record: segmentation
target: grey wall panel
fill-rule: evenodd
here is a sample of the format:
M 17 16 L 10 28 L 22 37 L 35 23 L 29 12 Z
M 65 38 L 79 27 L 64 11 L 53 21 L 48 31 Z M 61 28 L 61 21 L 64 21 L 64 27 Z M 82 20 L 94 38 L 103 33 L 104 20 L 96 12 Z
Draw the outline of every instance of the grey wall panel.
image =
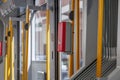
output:
M 14 66 L 15 72 L 14 70 L 15 74 L 15 80 L 20 80 L 20 65 L 19 60 L 20 52 L 19 48 L 20 50 L 20 45 L 19 36 L 20 38 L 19 33 L 19 23 L 15 22 L 13 22 L 13 30 L 14 34 L 13 32 L 14 38 Z
M 28 70 L 28 80 L 32 80 L 32 66 L 31 64 Z
M 108 80 L 120 80 L 120 14 L 119 16 L 120 12 L 120 0 L 118 0 L 118 19 L 117 23 L 118 21 L 117 27 L 118 25 L 117 30 L 117 66 L 115 70 L 108 76 Z
M 0 19 L 0 41 L 3 41 L 3 38 L 4 34 L 3 36 L 4 30 L 4 25 L 2 21 Z
M 86 65 L 88 65 L 96 59 L 97 49 L 97 33 L 98 21 L 97 23 L 98 19 L 98 0 L 87 0 L 87 23 L 86 34 L 87 32 L 86 37 Z
M 51 10 L 50 12 L 50 16 L 52 16 L 50 20 L 50 64 L 51 62 L 50 66 L 50 70 L 51 68 L 50 73 L 50 77 L 51 79 L 49 80 L 55 80 L 55 55 L 54 57 L 55 53 L 55 49 L 54 45 L 55 47 L 54 40 L 55 42 L 54 34 L 55 36 L 54 31 L 55 33 L 54 29 L 55 31 L 54 26 L 55 26 L 54 21 L 54 14 Z
M 120 66 L 120 14 L 119 16 L 120 12 L 120 0 L 117 2 L 119 2 L 118 11 L 118 28 L 117 39 L 118 37 L 117 42 L 117 66 Z
M 4 80 L 4 58 L 2 62 L 1 59 L 3 58 L 0 58 L 0 80 Z M 3 39 L 4 35 L 4 25 L 0 19 L 0 41 L 3 41 L 4 42 L 4 37 Z M 4 54 L 5 50 L 3 49 L 3 56 L 5 53 Z M 4 43 L 3 45 L 4 48 Z
M 33 1 L 35 0 L 14 0 L 15 6 L 20 7 L 26 7 L 28 3 L 28 5 L 33 5 Z
M 4 59 L 2 63 L 0 63 L 0 80 L 4 80 Z
M 120 80 L 120 68 L 119 67 L 117 68 L 109 75 L 107 80 Z
M 118 11 L 118 0 L 105 0 L 105 10 L 104 8 L 105 13 L 104 16 L 105 14 L 104 21 L 104 26 L 105 24 L 104 29 L 103 35 L 104 33 L 104 40 L 106 40 L 102 43 L 105 43 L 107 47 L 116 47 L 117 43 L 116 44 L 117 40 L 117 21 L 118 15 L 117 17 Z

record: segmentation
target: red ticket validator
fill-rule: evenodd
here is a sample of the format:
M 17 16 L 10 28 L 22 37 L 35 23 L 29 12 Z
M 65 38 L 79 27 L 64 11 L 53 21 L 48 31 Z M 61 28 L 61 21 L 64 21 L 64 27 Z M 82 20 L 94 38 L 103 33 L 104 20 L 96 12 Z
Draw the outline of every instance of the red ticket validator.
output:
M 58 27 L 58 47 L 57 51 L 60 52 L 71 52 L 72 48 L 72 27 L 70 22 L 59 22 Z

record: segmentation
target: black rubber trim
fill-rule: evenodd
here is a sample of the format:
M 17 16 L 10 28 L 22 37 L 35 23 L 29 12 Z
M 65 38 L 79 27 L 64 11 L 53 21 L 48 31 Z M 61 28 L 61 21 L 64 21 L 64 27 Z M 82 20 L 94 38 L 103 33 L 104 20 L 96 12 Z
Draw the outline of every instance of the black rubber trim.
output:
M 12 32 L 8 31 L 8 37 L 10 37 L 11 33 Z
M 28 30 L 29 28 L 29 23 L 26 23 L 25 26 L 25 30 Z
M 69 18 L 70 20 L 74 20 L 74 11 L 71 11 L 69 14 Z
M 7 36 L 5 36 L 5 41 L 7 41 Z

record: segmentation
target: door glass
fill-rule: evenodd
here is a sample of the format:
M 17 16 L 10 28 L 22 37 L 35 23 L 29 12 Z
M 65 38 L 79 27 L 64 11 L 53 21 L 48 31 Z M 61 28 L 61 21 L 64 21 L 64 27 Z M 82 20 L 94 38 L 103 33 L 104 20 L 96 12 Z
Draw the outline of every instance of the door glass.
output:
M 61 62 L 61 80 L 68 80 L 69 79 L 68 76 L 68 55 L 65 53 L 60 53 L 61 55 L 61 59 L 60 57 L 61 61 L 60 64 Z
M 67 53 L 60 53 L 60 62 L 59 60 L 60 66 L 60 80 L 68 80 L 69 79 L 68 76 L 68 57 Z M 59 16 L 60 14 L 59 19 L 60 19 L 59 22 L 64 21 L 69 21 L 68 15 L 67 14 L 70 10 L 70 1 L 72 0 L 60 0 L 60 12 Z
M 39 11 L 35 12 L 32 22 L 32 30 L 31 28 L 32 32 L 32 47 L 31 45 L 32 49 L 31 47 L 32 51 L 32 67 L 31 65 L 32 69 L 32 80 L 45 80 L 46 72 L 46 11 Z M 39 6 L 45 3 L 45 0 L 36 0 L 36 5 Z
M 46 59 L 46 19 L 45 15 L 46 17 L 45 11 L 39 11 L 35 13 L 34 20 L 34 22 L 35 26 L 34 24 L 35 32 L 34 34 L 36 35 L 34 35 L 35 37 L 35 61 L 45 61 Z
M 59 20 L 60 18 L 59 22 L 64 21 L 70 21 L 68 17 L 68 13 L 70 12 L 71 8 L 71 0 L 60 0 L 60 9 Z M 68 80 L 68 55 L 64 53 L 60 53 L 60 77 L 61 75 L 60 80 Z M 83 67 L 83 56 L 82 52 L 83 54 L 82 49 L 83 49 L 82 46 L 82 39 L 83 31 L 82 33 L 83 25 L 83 0 L 79 0 L 80 7 L 79 5 L 80 13 L 79 11 L 80 17 L 79 16 L 80 22 L 80 27 L 79 25 L 80 29 L 79 27 L 80 31 L 79 29 L 80 33 L 79 32 L 80 36 L 80 40 L 79 38 L 80 42 L 80 62 L 79 62 L 81 66 L 79 67 Z M 75 36 L 76 38 L 76 34 L 75 32 Z M 77 40 L 73 40 L 75 41 Z M 77 42 L 73 42 L 75 43 Z M 74 52 L 76 52 L 75 50 Z
M 83 67 L 83 54 L 82 50 L 83 52 L 82 42 L 85 41 L 81 38 L 84 37 L 83 30 L 84 29 L 83 22 L 83 15 L 84 17 L 83 12 L 83 0 L 79 0 L 80 7 L 79 5 L 80 11 L 79 9 L 80 13 L 79 11 L 80 19 L 79 17 L 80 21 L 79 19 L 80 23 L 79 26 L 80 24 L 79 28 L 80 26 L 79 30 L 80 28 L 79 32 L 80 31 L 79 33 L 80 35 L 79 34 L 80 38 L 79 36 L 80 44 L 80 48 L 79 46 L 80 50 L 80 67 Z

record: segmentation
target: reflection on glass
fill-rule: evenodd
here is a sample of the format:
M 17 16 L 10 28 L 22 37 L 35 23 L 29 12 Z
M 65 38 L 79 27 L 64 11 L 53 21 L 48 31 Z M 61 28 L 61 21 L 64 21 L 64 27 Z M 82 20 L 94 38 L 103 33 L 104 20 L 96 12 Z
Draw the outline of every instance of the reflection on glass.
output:
M 60 0 L 60 14 L 59 19 L 60 17 L 60 22 L 63 21 L 69 21 L 68 14 L 70 10 L 71 4 L 71 0 Z M 61 63 L 60 67 L 61 66 L 60 70 L 61 72 L 60 71 L 61 78 L 59 79 L 64 80 L 68 80 L 68 55 L 64 53 L 60 53 L 60 57 L 61 55 L 60 60 L 60 65 Z M 79 38 L 80 42 L 80 62 L 79 62 L 81 66 L 80 67 L 84 66 L 83 65 L 83 61 L 82 48 L 82 39 L 83 31 L 82 33 L 83 25 L 83 0 L 79 0 L 79 4 L 80 4 L 79 8 L 80 10 L 79 15 L 80 13 L 80 19 L 79 17 L 80 21 L 80 29 L 79 27 L 80 31 L 80 34 L 79 32 L 80 36 L 80 40 Z
M 61 55 L 60 60 L 60 65 L 61 63 L 60 67 L 61 65 L 60 69 L 61 73 L 60 71 L 60 77 L 61 75 L 60 79 L 63 80 L 68 80 L 69 79 L 68 76 L 68 55 L 65 53 L 60 53 L 60 57 Z M 60 6 L 60 14 L 59 18 L 60 16 L 60 21 L 69 21 L 68 16 L 69 15 L 67 15 L 70 10 L 70 1 L 72 0 L 60 0 L 61 5 Z
M 45 79 L 46 77 L 45 78 L 46 74 L 46 11 L 37 11 L 34 15 L 32 22 L 32 80 L 47 80 Z M 36 7 L 37 6 L 39 6 L 45 3 L 46 0 L 35 0 Z
M 79 15 L 80 13 L 80 19 L 79 17 L 80 21 L 80 29 L 79 27 L 80 31 L 80 34 L 79 32 L 80 36 L 79 39 L 80 37 L 79 41 L 80 39 L 80 51 L 81 49 L 80 54 L 80 67 L 83 67 L 83 57 L 82 53 L 83 55 L 82 49 L 83 51 L 82 44 L 82 37 L 83 33 L 82 30 L 84 26 L 83 25 L 83 0 L 79 0 L 80 6 L 79 5 L 80 11 Z
M 64 53 L 62 53 L 61 56 L 61 72 L 62 80 L 68 80 L 68 55 Z
M 47 80 L 45 79 L 46 77 L 45 78 L 46 74 L 46 11 L 37 11 L 34 15 L 32 22 L 32 80 Z M 36 5 L 39 6 L 45 3 L 45 0 L 36 0 Z
M 46 60 L 46 28 L 45 19 L 46 21 L 45 15 L 45 11 L 38 11 L 35 15 L 35 60 L 37 61 Z

